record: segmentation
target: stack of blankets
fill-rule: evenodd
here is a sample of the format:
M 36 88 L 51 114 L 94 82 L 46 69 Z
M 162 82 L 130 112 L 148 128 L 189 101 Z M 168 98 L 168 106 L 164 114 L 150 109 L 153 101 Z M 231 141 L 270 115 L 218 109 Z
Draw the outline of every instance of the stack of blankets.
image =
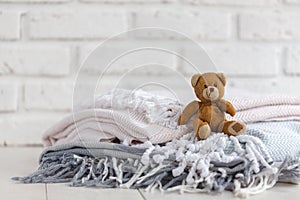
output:
M 177 126 L 177 120 L 184 106 L 177 99 L 155 95 L 141 90 L 131 91 L 118 89 L 103 95 L 96 96 L 94 100 L 85 102 L 78 106 L 73 114 L 62 119 L 44 134 L 43 141 L 47 147 L 42 153 L 40 159 L 40 165 L 36 172 L 26 177 L 17 177 L 13 179 L 28 183 L 48 183 L 69 182 L 74 186 L 81 186 L 115 188 L 143 188 L 149 190 L 158 189 L 162 191 L 201 192 L 206 192 L 230 190 L 237 196 L 245 196 L 259 193 L 274 186 L 278 182 L 300 184 L 300 97 L 276 96 L 265 96 L 261 97 L 249 96 L 227 98 L 237 108 L 237 113 L 234 119 L 247 123 L 247 132 L 236 137 L 224 135 L 223 133 L 213 133 L 207 140 L 199 141 L 195 138 L 191 124 Z

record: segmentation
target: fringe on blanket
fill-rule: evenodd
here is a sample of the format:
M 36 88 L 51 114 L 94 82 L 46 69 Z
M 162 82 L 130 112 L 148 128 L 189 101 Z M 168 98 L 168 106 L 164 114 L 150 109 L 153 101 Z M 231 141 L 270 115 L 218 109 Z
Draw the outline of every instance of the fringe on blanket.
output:
M 179 140 L 175 140 L 166 144 L 165 146 L 152 146 L 146 149 L 141 157 L 129 158 L 109 156 L 96 157 L 91 155 L 78 154 L 71 151 L 60 154 L 55 153 L 42 155 L 39 169 L 34 173 L 29 176 L 20 178 L 12 178 L 25 183 L 48 183 L 71 182 L 71 186 L 79 186 L 113 188 L 145 188 L 147 191 L 157 189 L 164 191 L 197 192 L 221 192 L 225 190 L 233 191 L 237 196 L 242 197 L 259 193 L 274 186 L 277 181 L 300 183 L 300 161 L 288 157 L 283 161 L 279 163 L 274 163 L 268 153 L 265 149 L 263 143 L 255 137 L 245 135 L 237 137 L 228 137 L 223 134 L 217 134 L 204 141 L 198 141 L 191 139 L 192 135 L 188 134 Z

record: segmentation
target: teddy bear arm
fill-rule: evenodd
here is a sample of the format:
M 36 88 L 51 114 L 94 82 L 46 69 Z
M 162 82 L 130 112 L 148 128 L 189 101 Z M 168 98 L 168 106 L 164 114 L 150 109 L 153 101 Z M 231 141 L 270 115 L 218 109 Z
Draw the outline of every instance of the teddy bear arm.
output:
M 236 113 L 236 111 L 232 104 L 230 102 L 223 99 L 221 99 L 217 104 L 220 110 L 229 114 L 232 116 L 234 116 Z
M 199 111 L 199 102 L 197 101 L 193 101 L 189 103 L 185 108 L 181 114 L 178 120 L 178 123 L 179 125 L 186 124 L 189 120 L 195 113 Z
M 224 111 L 232 116 L 234 116 L 236 114 L 236 110 L 232 104 L 228 101 L 227 100 L 225 104 L 226 106 L 226 110 Z

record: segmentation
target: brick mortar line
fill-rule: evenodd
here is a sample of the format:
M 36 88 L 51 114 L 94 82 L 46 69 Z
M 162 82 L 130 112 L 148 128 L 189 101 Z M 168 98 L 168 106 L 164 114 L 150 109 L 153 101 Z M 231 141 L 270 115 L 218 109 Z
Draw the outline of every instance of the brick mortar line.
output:
M 235 12 L 242 11 L 258 13 L 257 9 L 260 9 L 260 11 L 269 11 L 280 10 L 284 12 L 299 11 L 300 5 L 293 5 L 287 6 L 283 5 L 269 6 L 271 5 L 259 6 L 223 6 L 219 5 L 215 6 L 207 6 L 201 5 L 201 6 L 185 4 L 175 3 L 166 4 L 164 3 L 156 3 L 158 4 L 150 3 L 145 3 L 141 4 L 137 3 L 136 4 L 120 3 L 113 4 L 99 3 L 82 3 L 76 2 L 64 3 L 58 4 L 60 3 L 45 3 L 47 4 L 41 3 L 4 3 L 0 2 L 1 7 L 8 6 L 9 10 L 13 11 L 17 9 L 26 9 L 30 8 L 30 11 L 36 11 L 41 8 L 46 10 L 53 9 L 53 10 L 59 8 L 66 8 L 66 10 L 79 9 L 86 9 L 90 8 L 96 10 L 97 7 L 104 11 L 111 8 L 118 9 L 130 10 L 134 10 L 142 8 L 147 8 L 147 10 L 173 10 L 174 8 L 187 9 L 193 11 L 198 11 L 202 12 L 205 11 L 209 12 L 213 11 L 220 12 L 225 11 L 229 12 L 233 11 Z M 158 7 L 156 6 L 164 6 L 168 4 L 168 7 Z
M 0 44 L 9 46 L 10 45 L 20 46 L 25 45 L 34 45 L 31 47 L 35 47 L 41 45 L 47 45 L 57 47 L 61 46 L 64 47 L 69 47 L 69 45 L 75 45 L 79 46 L 86 45 L 94 45 L 101 44 L 105 39 L 92 39 L 64 40 L 65 39 L 58 40 L 54 39 L 32 40 L 27 40 L 23 41 L 19 40 L 15 41 L 1 40 L 0 38 Z M 300 45 L 300 37 L 299 39 L 289 40 L 280 39 L 278 40 L 240 40 L 226 40 L 222 41 L 214 40 L 202 40 L 192 39 L 196 42 L 200 44 L 225 46 L 227 45 L 231 46 L 232 45 L 263 45 L 261 46 L 270 45 Z M 128 44 L 132 42 L 143 42 L 151 44 L 153 42 L 160 42 L 181 43 L 183 44 L 187 41 L 180 39 L 176 40 L 172 39 L 149 39 L 129 38 L 128 40 L 123 39 L 116 41 L 112 41 L 112 45 L 121 45 Z

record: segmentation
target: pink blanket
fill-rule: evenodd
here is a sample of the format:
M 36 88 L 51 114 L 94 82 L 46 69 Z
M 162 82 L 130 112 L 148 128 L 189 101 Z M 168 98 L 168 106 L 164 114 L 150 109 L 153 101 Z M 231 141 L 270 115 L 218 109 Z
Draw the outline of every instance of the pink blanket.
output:
M 235 119 L 247 123 L 252 123 L 260 121 L 273 121 L 296 120 L 300 120 L 300 96 L 294 96 L 272 95 L 261 96 L 257 95 L 253 96 L 254 95 L 244 96 L 242 97 L 228 97 L 227 99 L 233 104 L 237 111 L 237 115 L 233 117 L 228 117 L 228 119 Z

